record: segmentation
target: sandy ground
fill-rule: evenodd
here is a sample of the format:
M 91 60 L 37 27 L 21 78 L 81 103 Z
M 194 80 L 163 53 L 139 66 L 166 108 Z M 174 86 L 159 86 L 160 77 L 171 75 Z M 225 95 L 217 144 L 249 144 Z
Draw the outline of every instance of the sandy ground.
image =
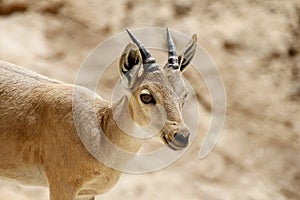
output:
M 185 199 L 231 200 L 235 199 L 252 200 L 296 200 L 300 199 L 300 36 L 300 0 L 278 1 L 230 0 L 226 1 L 190 0 L 173 1 L 169 0 L 140 1 L 128 0 L 113 1 L 95 0 L 81 1 L 63 0 L 59 1 L 19 0 L 0 0 L 0 59 L 18 64 L 53 78 L 70 83 L 74 81 L 76 73 L 87 54 L 99 43 L 109 37 L 122 31 L 127 27 L 134 28 L 154 26 L 159 27 L 169 27 L 189 35 L 195 32 L 198 34 L 199 42 L 207 51 L 217 65 L 224 81 L 227 95 L 227 112 L 226 121 L 222 136 L 213 152 L 202 161 L 197 158 L 200 143 L 209 125 L 210 113 L 208 109 L 210 99 L 205 88 L 198 88 L 197 92 L 204 104 L 200 109 L 202 120 L 198 138 L 185 155 L 170 167 L 154 173 L 137 175 L 124 174 L 116 186 L 108 193 L 98 196 L 97 200 L 116 199 L 130 199 L 153 200 L 166 199 L 170 200 Z M 37 200 L 48 199 L 48 189 L 26 187 L 13 183 L 0 181 L 0 200 Z M 192 73 L 187 71 L 185 75 L 193 81 Z

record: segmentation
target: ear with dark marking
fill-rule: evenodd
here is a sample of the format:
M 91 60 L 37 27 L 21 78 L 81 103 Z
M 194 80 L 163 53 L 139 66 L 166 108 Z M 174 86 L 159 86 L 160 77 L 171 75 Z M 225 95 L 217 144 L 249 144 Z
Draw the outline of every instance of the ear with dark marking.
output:
M 188 44 L 182 51 L 178 57 L 179 66 L 181 71 L 184 71 L 191 61 L 196 51 L 197 43 L 197 35 L 195 34 L 193 34 L 191 39 Z
M 142 66 L 142 57 L 136 45 L 132 43 L 129 43 L 125 48 L 120 59 L 119 64 L 119 69 L 121 76 L 121 78 L 127 87 L 130 88 L 133 86 L 137 79 L 142 69 L 141 64 Z

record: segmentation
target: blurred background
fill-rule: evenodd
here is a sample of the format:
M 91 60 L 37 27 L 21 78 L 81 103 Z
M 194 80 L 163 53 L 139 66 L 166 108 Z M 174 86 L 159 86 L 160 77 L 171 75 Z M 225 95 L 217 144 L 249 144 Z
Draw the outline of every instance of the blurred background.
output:
M 98 200 L 119 199 L 158 200 L 163 199 L 172 200 L 183 199 L 232 200 L 236 199 L 249 200 L 300 200 L 300 18 L 300 0 L 283 1 L 245 0 L 212 1 L 208 0 L 155 0 L 151 1 L 127 0 L 112 1 L 96 0 L 75 1 L 69 0 L 0 0 L 0 59 L 20 65 L 50 77 L 69 83 L 73 82 L 80 65 L 91 50 L 103 40 L 128 28 L 139 28 L 152 26 L 169 28 L 188 34 L 197 33 L 199 42 L 205 49 L 217 65 L 224 81 L 227 95 L 227 113 L 225 125 L 221 138 L 212 153 L 202 161 L 198 159 L 199 145 L 209 125 L 210 115 L 210 98 L 205 87 L 198 87 L 197 96 L 201 105 L 201 127 L 199 131 L 199 137 L 185 155 L 170 167 L 154 173 L 138 175 L 124 174 L 114 188 L 107 193 L 97 197 Z M 48 189 L 26 187 L 10 182 L 0 181 L 0 200 L 48 200 Z M 193 74 L 188 69 L 185 76 L 193 82 Z

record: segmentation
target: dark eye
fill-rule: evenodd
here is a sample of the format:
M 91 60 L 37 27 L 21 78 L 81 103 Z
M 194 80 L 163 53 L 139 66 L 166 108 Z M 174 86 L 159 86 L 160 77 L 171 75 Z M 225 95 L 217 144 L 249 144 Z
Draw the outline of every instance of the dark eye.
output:
M 141 94 L 140 97 L 141 101 L 145 104 L 155 104 L 156 103 L 152 95 L 150 94 Z

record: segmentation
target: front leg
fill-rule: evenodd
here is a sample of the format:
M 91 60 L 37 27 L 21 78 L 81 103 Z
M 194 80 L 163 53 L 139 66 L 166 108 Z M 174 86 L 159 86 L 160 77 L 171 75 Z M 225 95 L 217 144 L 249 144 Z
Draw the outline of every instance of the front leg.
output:
M 67 183 L 57 182 L 51 182 L 49 181 L 50 196 L 50 200 L 78 200 L 76 199 L 76 195 L 77 189 L 76 191 L 75 187 L 71 186 Z

